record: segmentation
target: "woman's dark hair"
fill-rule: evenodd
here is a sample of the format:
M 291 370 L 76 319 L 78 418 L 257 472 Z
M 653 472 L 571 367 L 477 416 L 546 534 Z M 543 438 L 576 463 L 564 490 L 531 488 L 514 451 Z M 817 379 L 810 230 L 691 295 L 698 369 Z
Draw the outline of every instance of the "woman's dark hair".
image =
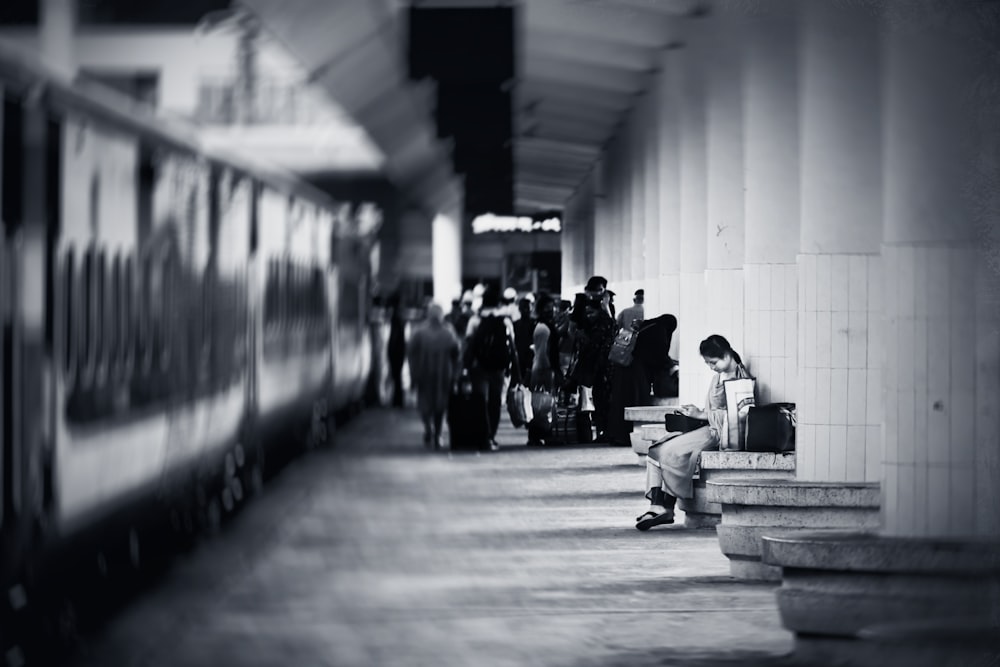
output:
M 482 301 L 481 308 L 497 308 L 500 304 L 500 293 L 495 288 L 487 286 L 482 295 Z
M 701 356 L 720 359 L 728 353 L 738 365 L 742 365 L 742 361 L 740 356 L 731 346 L 727 339 L 720 335 L 713 334 L 701 342 L 699 348 Z

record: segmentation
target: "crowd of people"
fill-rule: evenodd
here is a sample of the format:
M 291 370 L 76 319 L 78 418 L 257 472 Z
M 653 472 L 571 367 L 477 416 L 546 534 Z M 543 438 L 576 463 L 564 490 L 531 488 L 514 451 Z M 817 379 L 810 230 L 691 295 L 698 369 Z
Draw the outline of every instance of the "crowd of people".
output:
M 571 396 L 577 410 L 592 410 L 597 442 L 629 446 L 631 425 L 624 417 L 625 406 L 647 404 L 651 395 L 677 396 L 677 363 L 668 355 L 677 321 L 671 313 L 645 318 L 644 289 L 635 291 L 632 305 L 616 313 L 614 296 L 605 278 L 594 275 L 572 302 L 546 292 L 518 295 L 512 288 L 502 292 L 482 285 L 453 302 L 449 314 L 436 304 L 426 306 L 426 316 L 407 339 L 398 300 L 390 301 L 390 332 L 387 350 L 393 384 L 392 405 L 403 406 L 402 367 L 407 360 L 424 428 L 424 444 L 429 448 L 442 448 L 442 429 L 449 401 L 462 380 L 484 397 L 489 449 L 497 450 L 496 436 L 507 386 L 524 385 L 534 392 L 562 398 Z M 701 452 L 719 447 L 726 411 L 725 380 L 748 376 L 741 357 L 723 336 L 713 335 L 701 342 L 700 352 L 706 364 L 714 371 L 704 408 L 684 404 L 679 413 L 705 424 L 686 433 L 669 433 L 648 449 L 645 493 L 650 507 L 636 518 L 637 530 L 674 522 L 675 499 L 693 496 L 692 478 Z M 558 444 L 545 420 L 534 419 L 527 423 L 528 445 Z M 632 331 L 635 339 L 629 350 L 628 363 L 615 363 L 611 350 L 621 331 Z
M 676 386 L 677 363 L 668 355 L 676 320 L 671 314 L 645 319 L 644 290 L 635 291 L 632 305 L 617 312 L 607 279 L 594 275 L 572 302 L 547 292 L 518 294 L 512 287 L 502 291 L 482 284 L 452 302 L 450 312 L 444 314 L 439 306 L 427 306 L 424 321 L 415 325 L 408 341 L 398 298 L 388 300 L 390 328 L 387 353 L 392 383 L 392 405 L 403 406 L 402 366 L 407 362 L 425 428 L 424 441 L 429 447 L 441 447 L 441 432 L 449 392 L 463 376 L 485 397 L 491 449 L 497 449 L 496 438 L 507 388 L 515 383 L 551 395 L 556 403 L 569 400 L 592 411 L 596 442 L 628 446 L 631 426 L 624 418 L 624 406 L 647 404 L 652 388 L 667 396 L 672 383 L 653 384 L 656 376 L 673 377 Z M 609 354 L 617 333 L 624 329 L 639 333 L 634 352 L 635 362 L 627 367 L 610 362 Z M 527 424 L 529 446 L 558 443 L 542 419 Z M 495 350 L 484 350 L 495 338 L 504 340 Z

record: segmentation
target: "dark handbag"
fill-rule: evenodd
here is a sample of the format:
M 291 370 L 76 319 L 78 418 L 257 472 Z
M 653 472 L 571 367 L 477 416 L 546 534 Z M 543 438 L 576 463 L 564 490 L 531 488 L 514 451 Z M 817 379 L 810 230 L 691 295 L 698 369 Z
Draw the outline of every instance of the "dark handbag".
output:
M 687 416 L 680 413 L 672 412 L 667 412 L 664 417 L 665 427 L 668 432 L 677 432 L 686 433 L 708 425 L 708 421 Z
M 746 450 L 758 452 L 790 452 L 795 450 L 796 407 L 794 403 L 773 403 L 749 408 L 746 426 Z

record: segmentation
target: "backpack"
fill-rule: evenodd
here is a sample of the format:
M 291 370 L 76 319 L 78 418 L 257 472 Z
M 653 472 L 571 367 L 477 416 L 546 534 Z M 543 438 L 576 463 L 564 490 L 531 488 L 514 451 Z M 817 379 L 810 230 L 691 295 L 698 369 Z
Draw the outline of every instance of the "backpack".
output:
M 511 356 L 506 327 L 505 318 L 491 315 L 482 318 L 473 335 L 473 339 L 471 343 L 472 360 L 476 366 L 488 371 L 495 371 L 506 370 L 510 364 Z

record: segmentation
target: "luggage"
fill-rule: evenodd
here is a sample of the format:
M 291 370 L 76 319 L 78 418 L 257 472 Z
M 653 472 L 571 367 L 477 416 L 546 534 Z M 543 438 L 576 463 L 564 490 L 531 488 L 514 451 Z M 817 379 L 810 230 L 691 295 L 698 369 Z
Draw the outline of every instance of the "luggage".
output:
M 634 351 L 637 339 L 637 333 L 631 330 L 623 328 L 619 330 L 615 337 L 608 357 L 611 362 L 624 367 L 628 367 L 632 364 Z
M 451 451 L 489 451 L 491 437 L 487 413 L 486 396 L 481 392 L 475 390 L 473 385 L 467 377 L 463 377 L 455 386 L 449 399 L 447 418 Z
M 592 416 L 592 411 L 580 410 L 578 402 L 574 400 L 577 396 L 561 395 L 559 401 L 554 410 L 552 429 L 552 441 L 564 444 L 588 444 L 594 442 L 594 434 Z
M 749 407 L 746 428 L 746 450 L 760 452 L 790 452 L 795 450 L 795 438 L 796 416 L 795 403 L 775 403 Z
M 533 413 L 531 399 L 532 394 L 527 388 L 519 384 L 512 384 L 508 390 L 506 400 L 507 409 L 512 425 L 516 427 L 521 427 L 526 425 L 533 417 Z

